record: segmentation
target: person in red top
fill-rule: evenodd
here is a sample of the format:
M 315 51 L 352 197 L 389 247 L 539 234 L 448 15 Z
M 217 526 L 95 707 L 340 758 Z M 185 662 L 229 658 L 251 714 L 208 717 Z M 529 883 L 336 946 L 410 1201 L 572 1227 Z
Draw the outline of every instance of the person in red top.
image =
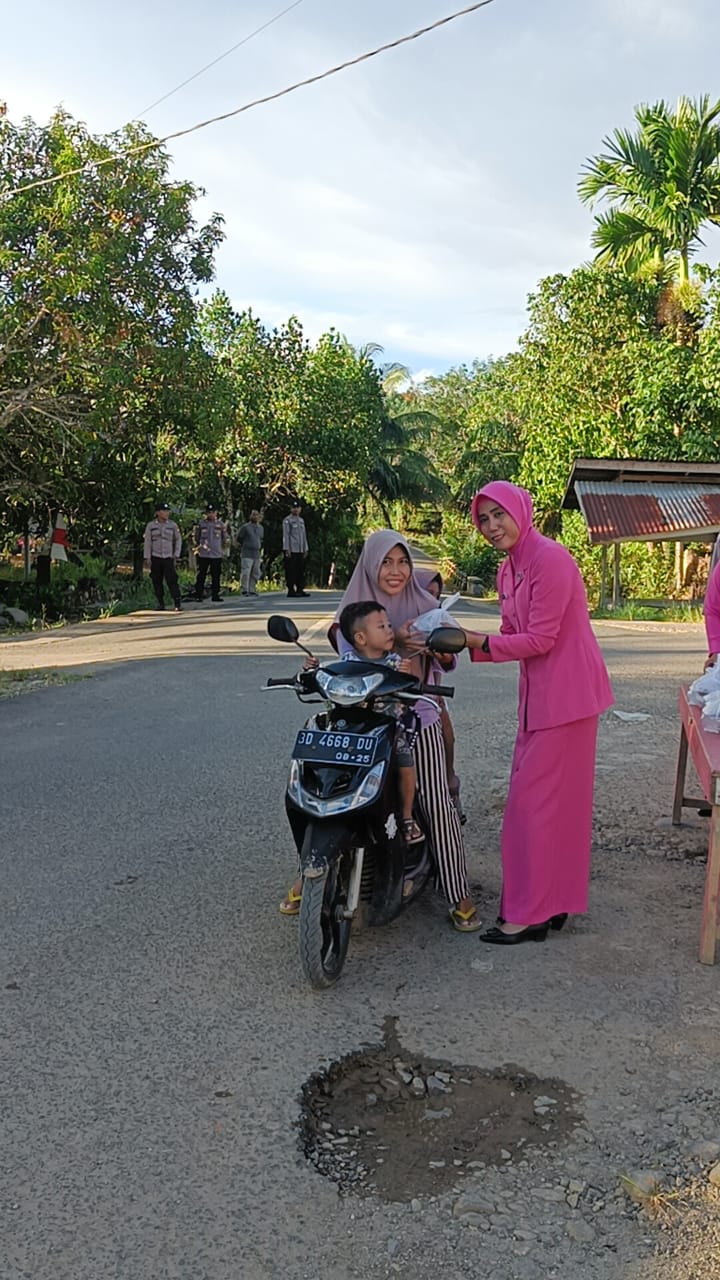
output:
M 590 624 L 584 585 L 577 564 L 564 546 L 540 534 L 533 526 L 532 500 L 528 491 L 502 480 L 486 485 L 472 500 L 472 520 L 489 543 L 507 556 L 499 568 L 497 581 L 501 610 L 500 636 L 466 632 L 472 661 L 520 662 L 519 723 L 502 832 L 503 886 L 498 927 L 480 936 L 487 942 L 505 944 L 545 939 L 549 925 L 560 929 L 568 914 L 587 911 L 596 741 L 599 715 L 614 702 L 606 667 Z

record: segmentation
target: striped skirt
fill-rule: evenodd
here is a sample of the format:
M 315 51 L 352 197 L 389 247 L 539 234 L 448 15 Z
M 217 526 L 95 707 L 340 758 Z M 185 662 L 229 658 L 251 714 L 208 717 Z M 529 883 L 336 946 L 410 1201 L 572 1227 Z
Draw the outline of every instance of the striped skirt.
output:
M 446 755 L 440 720 L 422 729 L 417 737 L 414 748 L 417 783 L 417 802 L 436 867 L 436 885 L 453 907 L 469 895 L 465 849 L 459 817 L 448 788 Z

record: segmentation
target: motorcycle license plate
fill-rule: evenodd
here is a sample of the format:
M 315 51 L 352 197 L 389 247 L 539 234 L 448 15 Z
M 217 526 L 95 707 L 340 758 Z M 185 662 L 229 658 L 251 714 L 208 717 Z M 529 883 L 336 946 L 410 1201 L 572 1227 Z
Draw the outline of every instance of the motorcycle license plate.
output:
M 293 751 L 293 757 L 299 760 L 338 765 L 368 766 L 373 763 L 377 747 L 377 738 L 370 736 L 353 733 L 312 729 L 302 729 L 298 734 Z

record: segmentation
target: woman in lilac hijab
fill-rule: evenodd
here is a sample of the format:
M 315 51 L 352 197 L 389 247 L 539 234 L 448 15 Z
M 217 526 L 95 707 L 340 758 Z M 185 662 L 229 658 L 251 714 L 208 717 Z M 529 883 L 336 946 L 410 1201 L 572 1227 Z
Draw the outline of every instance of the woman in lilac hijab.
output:
M 486 485 L 472 500 L 472 521 L 491 545 L 507 554 L 498 571 L 498 592 L 501 608 L 500 636 L 466 632 L 472 661 L 520 661 L 519 721 L 501 841 L 503 880 L 499 925 L 481 936 L 484 941 L 503 944 L 544 940 L 549 926 L 561 928 L 569 914 L 587 911 L 596 741 L 599 715 L 614 702 L 606 667 L 590 624 L 584 585 L 577 565 L 566 548 L 534 529 L 532 501 L 529 492 L 503 480 Z
M 482 925 L 469 893 L 464 843 L 459 817 L 448 788 L 446 761 L 438 704 L 422 701 L 414 707 L 422 725 L 414 746 L 417 781 L 417 800 L 436 866 L 436 882 L 449 904 L 451 924 L 460 932 L 476 932 Z M 414 577 L 411 553 L 404 539 L 393 530 L 381 530 L 371 535 L 366 541 L 336 615 L 348 604 L 374 600 L 386 610 L 394 630 L 398 647 L 413 658 L 418 678 L 432 680 L 427 658 L 422 652 L 425 638 L 413 633 L 412 622 L 421 614 L 437 607 L 437 600 L 419 585 Z M 341 654 L 350 648 L 337 632 L 337 640 Z
M 441 725 L 446 755 L 448 784 L 453 801 L 458 811 L 462 825 L 466 820 L 460 799 L 460 780 L 455 771 L 455 734 L 451 719 L 444 700 L 441 700 Z M 415 568 L 414 573 L 415 579 L 422 589 L 430 593 L 439 605 L 444 585 L 441 573 L 434 568 Z M 438 661 L 441 668 L 446 666 L 446 661 L 439 656 Z

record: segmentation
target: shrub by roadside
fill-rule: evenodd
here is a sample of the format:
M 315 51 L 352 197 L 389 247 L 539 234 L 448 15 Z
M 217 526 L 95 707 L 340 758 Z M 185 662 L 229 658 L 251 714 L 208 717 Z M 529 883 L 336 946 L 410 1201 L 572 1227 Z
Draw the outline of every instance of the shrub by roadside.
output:
M 38 586 L 35 581 L 26 582 L 18 575 L 0 578 L 0 614 L 10 620 L 2 630 L 48 627 L 65 623 L 125 614 L 141 609 L 155 607 L 155 598 L 148 574 L 134 580 L 129 568 L 110 569 L 103 558 L 86 556 L 80 565 L 70 562 L 53 565 L 49 586 Z M 194 575 L 185 569 L 179 572 L 181 589 L 186 589 L 194 580 Z M 18 610 L 25 615 L 24 619 L 16 616 Z

